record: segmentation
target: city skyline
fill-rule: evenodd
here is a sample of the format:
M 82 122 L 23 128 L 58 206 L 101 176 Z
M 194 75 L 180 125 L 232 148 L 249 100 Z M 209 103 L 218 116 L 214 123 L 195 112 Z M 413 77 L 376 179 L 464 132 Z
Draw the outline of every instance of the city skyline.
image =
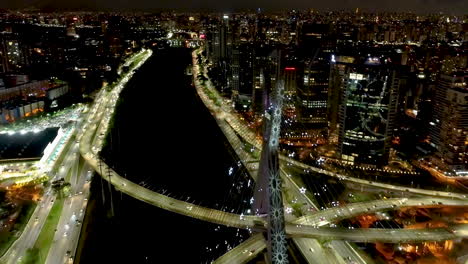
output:
M 29 8 L 33 7 L 44 8 L 48 10 L 69 8 L 74 9 L 107 10 L 134 10 L 149 11 L 153 9 L 165 9 L 170 8 L 184 10 L 196 9 L 207 10 L 215 10 L 219 12 L 235 12 L 246 8 L 254 10 L 260 8 L 269 11 L 277 11 L 287 9 L 316 9 L 321 11 L 332 10 L 345 10 L 354 11 L 358 8 L 366 12 L 413 12 L 421 14 L 428 13 L 437 13 L 442 12 L 450 14 L 462 15 L 468 13 L 468 8 L 465 0 L 385 0 L 381 1 L 363 0 L 347 0 L 313 1 L 308 2 L 300 0 L 282 1 L 271 1 L 261 0 L 253 1 L 241 0 L 233 2 L 226 1 L 202 0 L 192 1 L 188 3 L 184 1 L 179 2 L 166 0 L 156 2 L 146 0 L 124 1 L 96 0 L 98 1 L 84 0 L 71 0 L 66 2 L 54 0 L 2 0 L 0 3 L 0 8 Z
M 368 13 L 361 7 L 342 12 L 316 12 L 305 8 L 271 13 L 254 9 L 236 13 L 167 10 L 163 12 L 95 11 L 52 9 L 54 2 L 40 0 L 45 12 L 32 8 L 0 11 L 0 223 L 0 263 L 13 264 L 161 263 L 195 263 L 290 264 L 465 263 L 468 255 L 468 16 L 384 12 Z

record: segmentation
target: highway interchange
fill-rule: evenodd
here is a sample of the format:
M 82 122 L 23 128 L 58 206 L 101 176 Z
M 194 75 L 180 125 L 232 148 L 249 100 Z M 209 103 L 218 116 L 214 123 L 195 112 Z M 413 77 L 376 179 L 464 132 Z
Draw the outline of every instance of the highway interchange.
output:
M 76 126 L 78 131 L 66 141 L 72 146 L 63 154 L 64 158 L 56 178 L 65 177 L 70 170 L 71 196 L 64 200 L 64 205 L 54 238 L 45 263 L 68 263 L 76 250 L 80 232 L 89 193 L 89 171 L 96 171 L 105 179 L 111 182 L 115 188 L 135 198 L 167 210 L 199 219 L 229 226 L 251 229 L 265 229 L 266 221 L 261 217 L 249 215 L 239 215 L 203 207 L 179 200 L 151 191 L 120 176 L 106 164 L 99 160 L 98 154 L 103 145 L 103 137 L 108 131 L 108 126 L 120 92 L 134 73 L 132 69 L 112 91 L 100 90 L 93 105 L 83 113 Z M 287 157 L 281 156 L 281 159 L 287 163 L 305 170 L 310 170 L 343 180 L 376 187 L 427 196 L 422 198 L 401 198 L 375 201 L 332 208 L 297 219 L 289 219 L 291 223 L 286 226 L 286 231 L 294 240 L 297 246 L 302 249 L 304 256 L 307 260 L 320 259 L 325 256 L 329 257 L 330 252 L 324 250 L 314 238 L 330 238 L 353 241 L 382 241 L 394 243 L 412 241 L 430 241 L 453 239 L 457 236 L 466 236 L 465 226 L 460 227 L 459 232 L 452 233 L 444 229 L 404 229 L 400 230 L 370 229 L 348 229 L 324 227 L 329 223 L 361 214 L 384 210 L 390 210 L 406 206 L 435 206 L 441 203 L 445 206 L 467 206 L 466 195 L 409 188 L 359 179 L 337 174 L 303 164 Z M 248 153 L 238 148 L 245 140 L 261 150 L 261 145 L 258 138 L 243 124 L 223 101 L 220 107 L 214 105 L 208 96 L 204 94 L 197 80 L 195 82 L 199 95 L 215 117 L 218 123 L 251 175 L 255 180 L 258 164 Z M 33 215 L 22 234 L 1 259 L 1 263 L 20 263 L 27 249 L 33 246 L 50 211 L 55 197 L 49 188 Z M 266 246 L 263 236 L 257 233 L 249 239 L 220 258 L 217 263 L 228 263 L 233 260 L 244 263 L 263 250 Z M 341 257 L 352 255 L 356 263 L 366 263 L 342 241 L 335 241 L 331 243 Z M 287 172 L 283 171 L 284 184 L 295 191 L 295 195 L 313 207 L 317 207 L 306 196 L 301 194 L 297 185 L 287 176 Z M 135 68 L 140 67 L 151 55 L 151 50 L 145 50 L 145 57 Z M 199 69 L 194 55 L 194 75 L 196 77 Z M 78 165 L 79 153 L 86 161 Z M 344 263 L 342 258 L 336 258 L 337 263 Z

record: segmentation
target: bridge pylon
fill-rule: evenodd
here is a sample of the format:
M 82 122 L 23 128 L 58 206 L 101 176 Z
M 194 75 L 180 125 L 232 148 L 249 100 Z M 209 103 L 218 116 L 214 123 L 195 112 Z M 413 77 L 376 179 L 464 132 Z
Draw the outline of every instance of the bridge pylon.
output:
M 268 221 L 268 258 L 270 263 L 275 264 L 283 264 L 288 263 L 287 245 L 285 229 L 283 202 L 281 190 L 281 182 L 279 166 L 278 149 L 279 137 L 281 121 L 284 84 L 284 80 L 278 80 L 275 89 L 270 97 L 265 88 L 264 93 L 264 107 L 265 105 L 263 124 L 263 145 L 259 167 L 257 182 L 255 188 L 253 204 L 253 212 L 257 215 L 267 215 Z

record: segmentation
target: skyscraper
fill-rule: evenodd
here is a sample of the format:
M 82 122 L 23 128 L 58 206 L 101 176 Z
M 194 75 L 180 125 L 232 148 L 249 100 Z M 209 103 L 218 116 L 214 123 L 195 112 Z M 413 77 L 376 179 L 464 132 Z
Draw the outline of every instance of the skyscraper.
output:
M 398 70 L 385 56 L 373 57 L 332 57 L 332 78 L 337 86 L 332 88 L 330 98 L 337 101 L 330 101 L 331 114 L 336 115 L 335 119 L 337 123 L 338 141 L 337 153 L 344 163 L 379 166 L 387 164 L 392 133 L 395 119 L 400 82 Z M 338 110 L 338 114 L 333 112 Z
M 252 101 L 253 87 L 253 83 L 254 79 L 253 74 L 254 54 L 254 50 L 253 46 L 249 43 L 240 43 L 233 46 L 230 61 L 230 66 L 229 83 L 231 87 L 232 97 L 236 104 L 241 107 L 240 110 L 249 110 L 249 107 Z
M 305 62 L 304 69 L 303 83 L 300 87 L 297 92 L 298 103 L 300 111 L 299 112 L 299 116 L 302 123 L 309 123 L 318 124 L 321 126 L 326 127 L 327 123 L 327 104 L 328 96 L 329 74 L 329 66 L 321 64 L 309 60 Z
M 336 45 L 336 37 L 332 34 L 333 30 L 330 24 L 312 23 L 314 24 L 302 24 L 301 29 L 300 47 L 301 52 L 304 57 L 303 66 L 303 80 L 297 92 L 297 96 L 299 109 L 299 118 L 302 123 L 310 123 L 320 128 L 325 128 L 327 125 L 327 107 L 328 91 L 330 71 L 330 66 L 329 62 Z
M 231 87 L 230 82 L 231 81 L 228 77 L 230 72 L 230 64 L 229 60 L 232 52 L 232 36 L 230 31 L 229 22 L 229 15 L 223 15 L 221 21 L 216 21 L 213 26 L 210 27 L 210 31 L 208 33 L 208 53 L 209 53 L 208 57 L 211 61 L 213 65 L 213 72 L 211 77 L 217 87 L 219 87 L 221 92 L 225 94 L 230 92 Z
M 442 165 L 446 165 L 446 169 L 453 171 L 460 174 L 464 172 L 468 169 L 468 155 L 467 151 L 468 137 L 468 74 L 464 73 L 457 73 L 449 75 L 441 75 L 437 87 L 434 102 L 434 111 L 433 120 L 430 124 L 430 130 L 431 142 L 437 149 L 437 157 L 442 161 Z

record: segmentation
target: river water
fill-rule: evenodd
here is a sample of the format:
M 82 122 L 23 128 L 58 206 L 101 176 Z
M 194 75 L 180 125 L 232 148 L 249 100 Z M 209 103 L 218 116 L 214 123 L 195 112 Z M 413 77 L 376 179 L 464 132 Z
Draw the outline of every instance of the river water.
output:
M 169 193 L 171 197 L 195 202 L 204 206 L 240 213 L 247 210 L 252 192 L 251 186 L 247 187 L 248 177 L 229 144 L 206 108 L 197 96 L 195 89 L 191 84 L 191 76 L 185 76 L 185 69 L 191 62 L 190 49 L 175 49 L 155 50 L 154 54 L 138 71 L 121 94 L 122 99 L 118 106 L 114 126 L 108 138 L 109 145 L 103 151 L 105 160 L 122 175 L 155 191 Z M 247 231 L 219 226 L 169 212 L 147 204 L 115 191 L 111 191 L 114 208 L 114 217 L 110 209 L 109 186 L 97 176 L 93 180 L 91 197 L 85 223 L 86 230 L 83 234 L 79 249 L 79 263 L 206 263 L 216 258 L 248 237 Z

